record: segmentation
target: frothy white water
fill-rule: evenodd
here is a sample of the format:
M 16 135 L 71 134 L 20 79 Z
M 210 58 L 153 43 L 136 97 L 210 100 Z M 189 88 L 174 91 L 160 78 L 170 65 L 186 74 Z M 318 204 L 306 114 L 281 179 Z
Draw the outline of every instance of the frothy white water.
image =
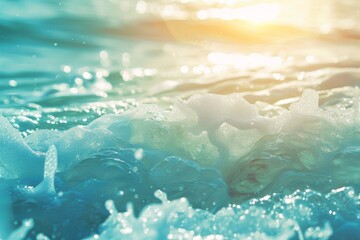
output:
M 237 94 L 224 96 L 211 94 L 196 95 L 185 101 L 179 101 L 169 110 L 150 105 L 144 105 L 118 115 L 104 115 L 87 126 L 75 127 L 64 132 L 38 131 L 23 139 L 4 119 L 2 121 L 9 126 L 6 130 L 8 134 L 3 134 L 3 143 L 11 152 L 2 152 L 3 178 L 10 179 L 28 176 L 37 177 L 40 173 L 41 167 L 36 167 L 39 162 L 43 162 L 44 149 L 52 149 L 51 144 L 56 147 L 59 159 L 57 169 L 60 172 L 66 171 L 93 154 L 105 149 L 133 146 L 151 151 L 157 151 L 195 161 L 204 167 L 217 167 L 227 181 L 233 195 L 240 199 L 251 197 L 254 193 L 271 192 L 288 185 L 299 186 L 291 182 L 301 181 L 304 175 L 311 179 L 320 178 L 319 187 L 307 181 L 300 185 L 323 188 L 328 190 L 332 187 L 355 184 L 359 181 L 356 174 L 346 174 L 347 171 L 358 169 L 358 162 L 351 160 L 357 156 L 357 134 L 349 135 L 349 132 L 356 132 L 358 122 L 357 105 L 348 109 L 334 108 L 320 109 L 318 94 L 315 90 L 307 90 L 300 99 L 287 109 L 283 109 L 275 116 L 270 117 L 260 114 L 257 106 L 249 103 Z M 49 160 L 54 153 L 47 153 L 45 166 L 55 166 Z M 10 167 L 8 161 L 17 163 L 25 160 L 26 164 Z M 40 141 L 52 133 L 52 139 Z M 45 174 L 50 186 L 53 180 Z
M 357 1 L 320 0 L 296 1 L 134 1 L 71 1 L 53 2 L 21 1 L 3 3 L 0 9 L 1 54 L 0 91 L 0 165 L 0 238 L 75 239 L 85 238 L 106 239 L 290 239 L 341 239 L 359 235 L 359 120 L 359 62 Z

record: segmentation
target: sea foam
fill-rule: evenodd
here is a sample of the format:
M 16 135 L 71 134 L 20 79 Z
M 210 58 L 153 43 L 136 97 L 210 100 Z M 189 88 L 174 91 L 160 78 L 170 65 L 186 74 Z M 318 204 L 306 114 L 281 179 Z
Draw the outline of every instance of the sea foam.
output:
M 81 238 L 94 234 L 93 238 L 161 239 L 166 238 L 203 239 L 249 237 L 275 239 L 296 236 L 301 239 L 324 239 L 333 234 L 348 234 L 353 231 L 358 232 L 358 215 L 359 197 L 354 189 L 341 187 L 358 185 L 359 154 L 357 129 L 359 125 L 357 104 L 348 109 L 323 109 L 319 107 L 317 91 L 307 90 L 300 99 L 271 118 L 238 95 L 225 96 L 210 94 L 196 95 L 187 100 L 176 101 L 170 110 L 150 105 L 143 105 L 118 115 L 104 115 L 86 126 L 78 126 L 65 131 L 39 130 L 24 138 L 5 118 L 1 117 L 0 141 L 4 147 L 0 154 L 1 172 L 1 195 L 3 210 L 1 216 L 2 236 L 24 236 L 33 227 L 33 234 L 44 233 L 50 237 Z M 31 219 L 16 231 L 11 233 L 13 221 L 20 222 L 25 219 Z M 156 194 L 162 201 L 152 195 L 159 189 Z

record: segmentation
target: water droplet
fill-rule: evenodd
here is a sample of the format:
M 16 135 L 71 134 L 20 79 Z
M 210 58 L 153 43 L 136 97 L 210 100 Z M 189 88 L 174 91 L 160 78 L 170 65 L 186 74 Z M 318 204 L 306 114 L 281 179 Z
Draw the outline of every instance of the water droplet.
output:
M 11 80 L 10 79 L 9 84 L 11 87 L 16 87 L 17 85 L 17 81 L 15 80 Z
M 135 159 L 140 160 L 144 159 L 143 158 L 143 153 L 144 153 L 143 149 L 139 148 L 141 149 L 138 149 L 136 150 L 134 156 L 135 154 Z

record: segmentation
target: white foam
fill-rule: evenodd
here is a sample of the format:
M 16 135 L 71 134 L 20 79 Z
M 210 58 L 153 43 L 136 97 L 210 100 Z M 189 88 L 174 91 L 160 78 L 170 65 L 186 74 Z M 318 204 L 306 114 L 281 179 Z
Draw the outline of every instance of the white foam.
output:
M 20 132 L 11 125 L 4 117 L 0 116 L 0 144 L 1 148 L 0 155 L 0 178 L 9 179 L 21 179 L 25 180 L 28 178 L 41 176 L 43 171 L 43 163 L 44 155 L 41 153 L 35 152 L 29 147 L 20 134 Z

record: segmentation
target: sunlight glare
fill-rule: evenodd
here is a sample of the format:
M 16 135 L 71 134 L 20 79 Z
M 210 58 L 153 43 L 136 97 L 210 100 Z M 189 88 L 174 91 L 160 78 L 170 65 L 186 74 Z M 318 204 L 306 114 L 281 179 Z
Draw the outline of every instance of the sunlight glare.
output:
M 280 13 L 281 9 L 280 4 L 268 3 L 260 3 L 254 5 L 237 8 L 227 8 L 229 7 L 221 8 L 214 8 L 203 10 L 198 11 L 197 14 L 198 19 L 202 20 L 209 19 L 234 20 L 241 20 L 250 22 L 255 23 L 265 23 L 274 22 L 278 17 Z
M 234 67 L 241 69 L 254 69 L 262 67 L 267 68 L 274 70 L 279 69 L 284 65 L 284 59 L 280 57 L 276 56 L 272 56 L 256 53 L 252 53 L 248 55 L 232 53 L 218 52 L 213 52 L 208 55 L 208 60 L 211 64 L 218 65 L 231 65 Z

